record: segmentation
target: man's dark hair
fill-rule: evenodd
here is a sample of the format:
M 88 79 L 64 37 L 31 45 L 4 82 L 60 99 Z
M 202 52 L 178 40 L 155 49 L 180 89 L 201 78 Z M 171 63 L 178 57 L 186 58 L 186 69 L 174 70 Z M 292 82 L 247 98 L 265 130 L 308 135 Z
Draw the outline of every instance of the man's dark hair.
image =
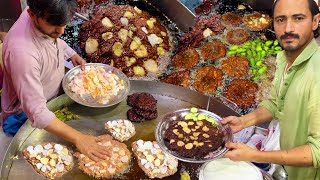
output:
M 318 14 L 319 12 L 320 14 L 319 8 L 317 4 L 314 0 L 308 0 L 308 3 L 309 9 L 312 15 L 312 20 L 314 17 L 314 16 Z M 315 39 L 316 38 L 319 36 L 319 24 L 317 28 L 317 29 L 313 31 Z M 272 12 L 272 16 L 274 16 L 274 12 L 275 8 L 276 5 L 279 0 L 276 0 L 273 5 Z
M 77 0 L 27 0 L 27 3 L 30 9 L 37 17 L 42 18 L 51 25 L 58 26 L 62 26 L 67 24 L 72 18 L 76 10 L 77 6 Z

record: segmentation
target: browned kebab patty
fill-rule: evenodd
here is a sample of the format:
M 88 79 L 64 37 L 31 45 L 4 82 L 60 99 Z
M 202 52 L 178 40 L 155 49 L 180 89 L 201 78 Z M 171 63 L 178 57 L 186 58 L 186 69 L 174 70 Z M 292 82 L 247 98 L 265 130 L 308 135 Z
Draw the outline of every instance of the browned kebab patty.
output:
M 163 82 L 171 84 L 178 85 L 184 87 L 188 87 L 190 84 L 190 72 L 187 70 L 183 71 L 181 71 L 175 72 L 167 76 L 162 78 L 160 81 Z
M 148 93 L 142 92 L 141 94 L 140 92 L 134 100 L 132 108 L 133 107 L 138 108 L 144 110 L 150 111 L 154 111 L 158 108 L 156 107 L 157 101 L 152 95 Z
M 127 113 L 128 119 L 134 122 L 142 122 L 146 120 L 149 120 L 157 118 L 158 114 L 157 109 L 157 101 L 152 95 L 148 93 L 143 92 L 141 93 L 135 93 L 128 96 L 127 100 L 127 104 L 134 108 L 129 109 Z
M 192 68 L 198 63 L 199 59 L 199 55 L 197 51 L 193 48 L 189 48 L 176 54 L 172 59 L 172 66 L 178 69 L 186 69 L 188 70 Z
M 135 105 L 134 105 L 137 98 L 140 94 L 141 93 L 134 93 L 130 95 L 128 95 L 127 100 L 127 105 L 132 106 L 130 107 L 135 107 Z
M 135 122 L 142 122 L 146 120 L 145 118 L 139 115 L 135 112 L 134 108 L 132 108 L 127 111 L 127 116 L 130 121 Z
M 193 87 L 194 87 L 196 91 L 203 93 L 214 93 L 217 89 L 222 83 L 223 77 L 223 73 L 221 69 L 218 69 L 212 66 L 206 66 L 204 67 L 199 67 L 194 81 Z
M 211 152 L 215 151 L 220 148 L 223 144 L 223 133 L 218 127 L 214 126 L 209 122 L 205 120 L 197 121 L 190 120 L 186 120 L 182 117 L 178 117 L 175 121 L 171 121 L 168 128 L 165 133 L 165 140 L 168 144 L 169 149 L 177 152 L 180 156 L 192 158 L 194 157 L 199 158 L 203 158 Z
M 241 24 L 242 22 L 242 20 L 243 16 L 239 14 L 233 13 L 226 13 L 222 15 L 222 22 L 226 25 L 231 25 L 235 26 Z
M 248 75 L 249 67 L 249 61 L 247 58 L 238 56 L 231 56 L 226 59 L 222 61 L 221 68 L 222 66 L 222 71 L 231 77 L 238 78 L 242 78 Z
M 201 50 L 201 54 L 203 58 L 203 59 L 208 60 L 215 60 L 220 58 L 225 57 L 226 53 L 226 46 L 220 41 L 211 41 L 213 42 L 209 42 L 204 45 Z
M 258 91 L 258 85 L 250 80 L 236 79 L 232 81 L 231 81 L 230 85 L 228 85 L 225 89 L 223 93 L 223 96 L 235 103 L 236 103 L 238 107 L 243 108 L 248 108 L 252 107 L 255 103 L 255 99 L 257 91 Z
M 246 30 L 242 29 L 232 29 L 234 30 L 230 30 L 227 34 L 226 39 L 230 44 L 235 44 L 239 45 L 244 43 L 245 42 L 249 39 L 249 34 Z
M 157 110 L 153 111 L 144 110 L 137 108 L 133 108 L 136 114 L 140 116 L 141 116 L 147 120 L 149 120 L 157 118 L 158 114 Z

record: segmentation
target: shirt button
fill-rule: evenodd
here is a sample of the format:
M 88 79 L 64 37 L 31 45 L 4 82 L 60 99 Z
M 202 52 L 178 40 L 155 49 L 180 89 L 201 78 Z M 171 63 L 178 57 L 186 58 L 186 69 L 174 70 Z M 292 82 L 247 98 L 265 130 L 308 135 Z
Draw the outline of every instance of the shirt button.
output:
M 288 86 L 288 83 L 286 83 L 283 85 Z
M 281 97 L 281 100 L 284 100 L 284 97 Z

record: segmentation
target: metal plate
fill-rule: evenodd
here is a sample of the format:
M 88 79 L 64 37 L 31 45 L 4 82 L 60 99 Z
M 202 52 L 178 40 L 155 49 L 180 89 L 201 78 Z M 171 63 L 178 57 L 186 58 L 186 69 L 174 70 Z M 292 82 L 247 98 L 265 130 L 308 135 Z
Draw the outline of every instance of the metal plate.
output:
M 207 107 L 208 103 L 208 97 L 194 91 L 181 87 L 168 84 L 148 81 L 131 81 L 131 87 L 130 94 L 136 92 L 148 92 L 154 95 L 158 102 L 158 109 L 159 117 L 155 120 L 148 121 L 141 123 L 135 123 L 137 134 L 126 143 L 131 150 L 131 143 L 136 140 L 140 139 L 147 140 L 155 140 L 154 134 L 156 125 L 165 114 L 174 110 L 195 106 L 201 108 Z M 21 179 L 22 176 L 25 179 L 44 179 L 41 175 L 37 174 L 22 156 L 21 151 L 29 145 L 34 144 L 39 144 L 44 142 L 51 141 L 63 144 L 74 150 L 74 146 L 60 138 L 50 134 L 43 130 L 32 128 L 28 120 L 16 135 L 7 150 L 1 169 L 0 175 L 1 179 Z M 92 108 L 80 105 L 71 100 L 67 95 L 61 95 L 48 103 L 48 108 L 54 111 L 60 109 L 65 106 L 68 106 L 70 111 L 80 115 L 80 119 L 67 122 L 72 127 L 84 133 L 95 135 L 105 134 L 104 123 L 109 120 L 120 119 L 126 119 L 126 112 L 129 108 L 126 104 L 125 100 L 119 104 L 111 107 L 103 108 Z M 198 170 L 201 164 L 196 164 L 179 162 L 179 171 L 174 175 L 163 179 L 179 179 L 181 170 L 187 170 L 193 178 L 197 178 Z M 144 179 L 149 179 L 137 165 L 135 158 L 130 171 L 123 175 L 119 179 L 137 180 Z M 80 171 L 77 166 L 77 161 L 75 161 L 75 167 L 62 178 L 65 179 L 93 179 Z M 219 111 L 225 114 L 235 114 L 232 110 L 222 104 L 215 103 L 215 108 L 209 108 L 219 115 Z
M 180 154 L 175 151 L 169 149 L 168 145 L 169 143 L 165 141 L 165 134 L 171 122 L 177 120 L 177 119 L 185 117 L 189 112 L 190 114 L 190 108 L 188 109 L 183 109 L 175 111 L 165 115 L 162 121 L 157 124 L 155 137 L 158 143 L 161 148 L 161 149 L 175 157 L 180 160 L 185 162 L 198 163 L 202 163 L 214 160 L 215 159 L 221 158 L 228 150 L 229 149 L 224 146 L 224 144 L 228 142 L 232 142 L 233 138 L 232 130 L 231 129 L 229 125 L 224 126 L 219 122 L 223 119 L 222 118 L 214 113 L 201 109 L 197 110 L 199 114 L 203 114 L 215 120 L 218 127 L 222 132 L 224 135 L 223 140 L 223 144 L 220 148 L 215 151 L 210 153 L 204 157 L 198 158 L 192 157 L 194 158 L 189 158 L 181 156 Z
M 80 66 L 75 67 L 67 72 L 64 77 L 62 83 L 63 88 L 65 93 L 73 100 L 80 104 L 90 107 L 107 107 L 112 106 L 119 103 L 120 102 L 124 99 L 125 99 L 129 92 L 130 88 L 130 84 L 129 80 L 125 74 L 121 71 L 118 69 L 105 64 L 99 63 L 86 63 L 85 65 L 85 69 L 89 68 L 90 67 L 102 67 L 105 71 L 106 72 L 110 74 L 109 72 L 112 71 L 119 79 L 124 81 L 124 89 L 119 91 L 118 92 L 116 96 L 111 96 L 111 97 L 108 102 L 109 103 L 104 104 L 98 103 L 98 101 L 99 97 L 93 98 L 90 94 L 86 94 L 82 96 L 77 95 L 76 93 L 72 92 L 71 88 L 69 84 L 74 78 L 77 75 L 82 71 L 80 67 Z

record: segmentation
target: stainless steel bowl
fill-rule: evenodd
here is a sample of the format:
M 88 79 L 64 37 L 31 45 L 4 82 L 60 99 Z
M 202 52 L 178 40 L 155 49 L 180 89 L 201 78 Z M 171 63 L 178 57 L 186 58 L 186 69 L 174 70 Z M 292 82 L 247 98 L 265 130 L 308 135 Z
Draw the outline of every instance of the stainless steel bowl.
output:
M 108 103 L 104 104 L 100 104 L 97 99 L 92 98 L 91 94 L 88 94 L 84 96 L 80 96 L 75 93 L 71 91 L 69 84 L 73 79 L 76 75 L 77 75 L 82 71 L 80 67 L 80 66 L 75 67 L 67 72 L 64 77 L 62 83 L 63 88 L 65 93 L 73 100 L 76 102 L 85 106 L 92 107 L 108 107 L 117 104 L 126 98 L 129 92 L 130 88 L 130 84 L 129 80 L 125 74 L 121 71 L 118 69 L 105 64 L 97 63 L 89 63 L 85 64 L 85 67 L 95 66 L 99 66 L 103 68 L 106 72 L 109 71 L 113 71 L 119 78 L 120 79 L 124 81 L 124 85 L 125 87 L 124 89 L 119 91 L 117 95 L 111 97 Z
M 223 119 L 221 117 L 209 111 L 201 109 L 198 109 L 198 113 L 204 114 L 207 116 L 212 118 L 217 122 L 218 126 L 222 131 L 224 135 L 223 141 L 223 146 L 221 147 L 217 150 L 213 152 L 211 152 L 206 156 L 199 159 L 195 158 L 190 158 L 184 157 L 180 155 L 176 152 L 169 149 L 167 145 L 169 145 L 165 141 L 165 133 L 168 128 L 171 121 L 175 121 L 178 117 L 183 117 L 187 114 L 190 113 L 190 109 L 182 109 L 166 114 L 158 124 L 156 128 L 155 135 L 156 140 L 158 143 L 161 149 L 167 153 L 170 154 L 180 160 L 186 162 L 197 163 L 201 163 L 206 162 L 222 157 L 228 150 L 224 145 L 226 142 L 230 142 L 233 140 L 233 136 L 231 128 L 228 125 L 224 126 L 219 122 Z

